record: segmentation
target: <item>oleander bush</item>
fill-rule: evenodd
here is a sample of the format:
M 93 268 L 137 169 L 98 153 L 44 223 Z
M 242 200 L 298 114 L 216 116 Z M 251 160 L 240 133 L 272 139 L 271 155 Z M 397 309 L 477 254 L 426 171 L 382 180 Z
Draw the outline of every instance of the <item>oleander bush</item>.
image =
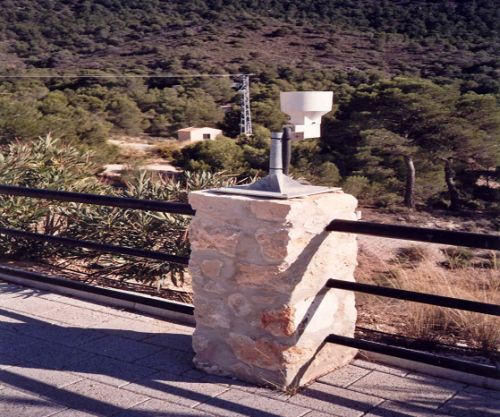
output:
M 166 213 L 124 209 L 76 203 L 64 203 L 1 195 L 0 200 L 0 226 L 27 231 L 165 252 L 170 254 L 187 256 L 189 252 L 187 228 L 191 217 Z M 163 178 L 143 172 L 130 176 L 124 189 L 115 189 L 99 181 L 96 175 L 99 169 L 92 161 L 92 155 L 52 137 L 48 136 L 29 143 L 13 142 L 0 153 L 0 183 L 27 187 L 112 195 L 145 199 L 186 202 L 189 191 L 233 184 L 232 177 L 204 172 L 194 173 L 186 172 L 179 179 Z M 174 283 L 181 283 L 184 275 L 184 267 L 170 263 L 104 254 L 91 251 L 0 235 L 0 255 L 15 260 L 45 261 L 49 260 L 65 262 L 71 260 L 92 276 L 112 276 L 124 280 L 129 279 L 150 284 L 167 279 Z

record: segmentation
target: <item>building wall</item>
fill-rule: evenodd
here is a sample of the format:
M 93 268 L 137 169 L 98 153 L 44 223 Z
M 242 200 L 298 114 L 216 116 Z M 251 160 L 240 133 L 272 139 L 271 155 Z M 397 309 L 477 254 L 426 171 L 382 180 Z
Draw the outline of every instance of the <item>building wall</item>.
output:
M 218 129 L 208 128 L 193 129 L 195 130 L 186 131 L 178 130 L 178 139 L 181 141 L 187 141 L 196 142 L 204 140 L 212 140 L 218 136 L 222 134 L 222 131 Z M 210 138 L 204 139 L 204 135 L 210 135 Z
M 183 141 L 189 141 L 191 138 L 191 131 L 183 131 L 179 130 L 178 133 L 178 140 Z

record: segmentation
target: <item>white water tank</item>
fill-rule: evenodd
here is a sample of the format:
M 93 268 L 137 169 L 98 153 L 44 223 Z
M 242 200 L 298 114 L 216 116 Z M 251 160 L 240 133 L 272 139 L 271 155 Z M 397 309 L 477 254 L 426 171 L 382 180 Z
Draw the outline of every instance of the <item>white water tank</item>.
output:
M 320 128 L 322 116 L 332 110 L 333 98 L 333 91 L 302 91 L 300 92 L 280 92 L 280 96 L 281 110 L 290 116 L 290 124 L 292 124 L 294 132 L 297 138 L 315 138 L 320 137 Z

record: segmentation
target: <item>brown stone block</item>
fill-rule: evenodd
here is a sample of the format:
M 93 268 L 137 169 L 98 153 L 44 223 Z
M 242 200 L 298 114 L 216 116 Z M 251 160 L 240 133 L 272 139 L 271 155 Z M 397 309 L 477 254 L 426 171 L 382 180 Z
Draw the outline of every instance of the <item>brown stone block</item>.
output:
M 294 334 L 296 330 L 295 323 L 295 309 L 289 306 L 285 306 L 279 309 L 269 310 L 262 312 L 261 317 L 261 324 L 263 329 L 276 336 L 290 336 Z
M 311 349 L 294 346 L 286 346 L 270 340 L 261 338 L 255 340 L 245 335 L 230 333 L 228 342 L 237 358 L 248 365 L 274 371 L 283 370 L 286 365 L 293 365 L 301 362 L 312 353 Z
M 194 250 L 214 250 L 221 254 L 229 256 L 235 256 L 237 245 L 239 240 L 240 230 L 232 226 L 221 224 L 212 224 L 202 220 L 194 219 L 190 225 L 189 233 L 191 245 Z
M 244 263 L 238 263 L 236 266 L 236 272 L 234 276 L 234 280 L 237 285 L 244 287 L 264 287 L 268 290 L 285 291 L 289 291 L 291 287 L 286 278 L 282 275 L 279 267 L 275 265 L 259 265 Z
M 273 230 L 265 229 L 258 229 L 255 233 L 255 238 L 260 248 L 260 250 L 265 259 L 272 261 L 281 261 L 287 256 L 288 250 L 288 244 L 290 240 L 288 231 L 284 229 Z

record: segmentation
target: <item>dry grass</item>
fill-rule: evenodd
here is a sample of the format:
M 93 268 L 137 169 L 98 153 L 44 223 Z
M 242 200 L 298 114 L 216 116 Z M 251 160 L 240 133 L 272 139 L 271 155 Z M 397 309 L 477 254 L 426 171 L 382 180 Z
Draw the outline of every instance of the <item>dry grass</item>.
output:
M 478 271 L 471 268 L 455 270 L 451 274 L 430 262 L 426 261 L 415 267 L 409 268 L 398 267 L 393 273 L 394 277 L 388 281 L 395 287 L 420 292 L 426 292 L 456 298 L 472 300 L 495 304 L 500 303 L 500 281 L 494 276 L 493 271 Z M 449 334 L 487 350 L 495 350 L 500 347 L 500 322 L 497 317 L 454 309 L 440 308 L 419 303 L 407 303 L 406 331 L 411 336 L 427 339 L 439 338 L 440 333 Z
M 375 326 L 379 329 L 421 339 L 459 343 L 492 351 L 500 349 L 500 318 L 482 314 L 447 308 L 442 308 L 419 303 L 390 300 L 382 297 L 360 297 L 361 320 L 371 327 Z M 369 259 L 361 259 L 358 279 L 363 282 L 403 289 L 495 304 L 500 304 L 500 281 L 495 263 L 488 269 L 471 266 L 449 270 L 440 266 L 434 261 L 423 256 L 420 249 L 417 257 L 413 258 L 414 262 L 408 262 L 408 257 L 389 263 L 377 262 L 368 270 Z M 383 322 L 377 323 L 368 319 L 374 315 Z M 394 323 L 386 323 L 392 319 Z M 407 250 L 405 254 L 413 251 Z

